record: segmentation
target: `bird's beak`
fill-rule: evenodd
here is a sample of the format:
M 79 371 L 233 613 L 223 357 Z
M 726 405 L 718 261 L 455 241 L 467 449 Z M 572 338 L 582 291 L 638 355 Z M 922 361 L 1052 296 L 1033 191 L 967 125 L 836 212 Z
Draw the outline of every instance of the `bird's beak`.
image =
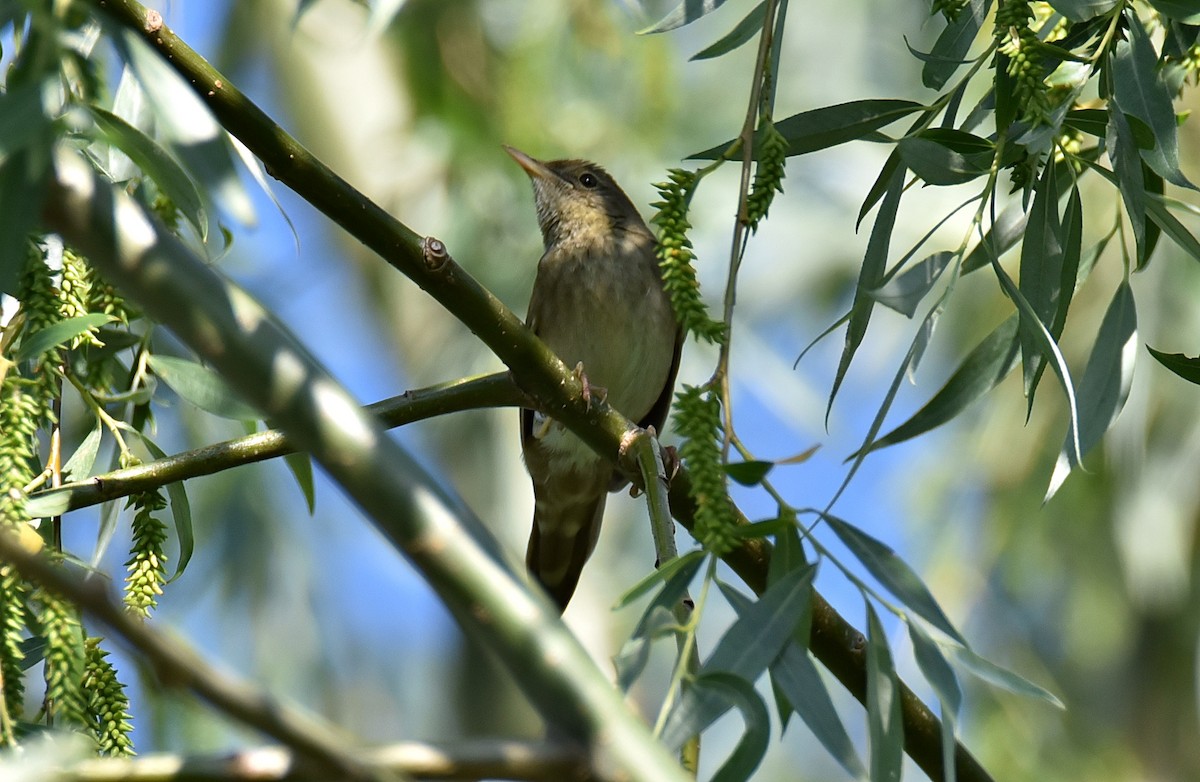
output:
M 504 145 L 503 148 L 525 171 L 532 179 L 547 179 L 552 180 L 558 177 L 540 161 L 511 146 Z

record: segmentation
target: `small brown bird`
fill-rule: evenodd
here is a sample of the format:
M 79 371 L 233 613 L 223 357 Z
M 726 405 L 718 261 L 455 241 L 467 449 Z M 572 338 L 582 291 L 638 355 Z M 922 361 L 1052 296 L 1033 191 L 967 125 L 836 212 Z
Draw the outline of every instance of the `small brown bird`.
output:
M 504 147 L 531 178 L 545 251 L 539 263 L 526 323 L 567 365 L 575 367 L 588 390 L 643 427 L 662 428 L 670 404 L 683 337 L 663 285 L 654 251 L 656 240 L 632 203 L 608 173 L 596 164 L 580 160 L 539 161 L 513 148 Z M 533 524 L 527 552 L 527 567 L 563 610 L 567 606 L 598 537 L 607 492 L 621 488 L 626 482 L 606 461 L 558 423 L 530 410 L 521 410 L 522 451 L 533 483 L 535 502 Z

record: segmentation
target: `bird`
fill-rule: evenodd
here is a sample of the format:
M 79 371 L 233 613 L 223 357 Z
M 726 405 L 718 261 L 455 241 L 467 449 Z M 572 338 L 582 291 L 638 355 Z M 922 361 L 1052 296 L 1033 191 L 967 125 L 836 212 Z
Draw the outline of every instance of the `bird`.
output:
M 661 432 L 669 410 L 684 336 L 664 287 L 655 252 L 655 237 L 627 195 L 600 165 L 580 159 L 541 161 L 507 145 L 505 149 L 532 181 L 537 217 L 544 244 L 530 298 L 526 324 L 569 367 L 574 367 L 589 401 L 597 396 L 643 428 L 653 427 Z M 564 612 L 599 536 L 607 492 L 620 490 L 627 482 L 607 461 L 559 423 L 531 409 L 520 410 L 522 454 L 535 491 L 533 521 L 526 556 L 527 569 Z

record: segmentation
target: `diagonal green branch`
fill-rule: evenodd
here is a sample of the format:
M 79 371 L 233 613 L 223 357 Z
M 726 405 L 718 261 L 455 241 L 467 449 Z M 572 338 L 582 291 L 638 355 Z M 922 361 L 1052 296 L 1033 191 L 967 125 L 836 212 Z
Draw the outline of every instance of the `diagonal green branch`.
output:
M 233 389 L 279 425 L 295 445 L 312 454 L 382 533 L 422 574 L 468 635 L 497 654 L 545 721 L 586 746 L 594 776 L 642 782 L 685 782 L 688 778 L 595 665 L 545 594 L 531 589 L 475 515 L 448 495 L 402 447 L 387 437 L 372 417 L 256 301 L 205 263 L 155 221 L 131 197 L 102 180 L 78 154 L 59 147 L 42 212 L 43 224 L 86 253 L 95 266 L 156 320 L 164 324 L 222 374 Z M 430 257 L 437 260 L 437 246 L 429 242 Z
M 420 237 L 346 183 L 310 153 L 160 21 L 148 25 L 146 9 L 133 0 L 88 0 L 89 5 L 145 38 L 191 86 L 226 129 L 244 143 L 276 177 L 407 276 L 467 325 L 511 370 L 517 384 L 591 446 L 614 462 L 618 461 L 620 444 L 631 423 L 602 404 L 585 404 L 577 377 L 502 303 L 449 258 L 440 242 L 429 240 L 442 252 L 425 254 Z M 865 642 L 862 635 L 815 592 L 811 650 L 859 701 L 865 704 Z M 901 689 L 906 751 L 933 780 L 944 779 L 939 720 L 906 686 Z M 725 559 L 756 593 L 764 589 L 771 545 L 756 539 L 726 555 Z M 672 483 L 670 494 L 672 514 L 690 530 L 693 506 L 687 494 L 687 476 L 682 471 Z M 983 782 L 991 778 L 960 743 L 955 753 L 958 778 L 964 782 Z M 627 473 L 636 474 L 636 465 L 623 465 Z

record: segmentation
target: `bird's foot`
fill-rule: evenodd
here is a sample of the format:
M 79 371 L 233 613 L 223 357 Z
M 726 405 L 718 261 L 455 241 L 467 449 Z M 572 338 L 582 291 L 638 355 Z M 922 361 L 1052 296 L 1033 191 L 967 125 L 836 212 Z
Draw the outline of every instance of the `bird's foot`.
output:
M 662 447 L 662 454 L 665 471 L 666 481 L 669 487 L 681 468 L 681 461 L 678 455 L 678 449 L 674 446 L 668 445 Z
M 604 403 L 607 397 L 607 389 L 599 386 L 591 385 L 585 372 L 583 362 L 579 361 L 573 369 L 573 374 L 582 386 L 582 397 L 588 410 L 590 411 L 594 392 L 599 402 Z

